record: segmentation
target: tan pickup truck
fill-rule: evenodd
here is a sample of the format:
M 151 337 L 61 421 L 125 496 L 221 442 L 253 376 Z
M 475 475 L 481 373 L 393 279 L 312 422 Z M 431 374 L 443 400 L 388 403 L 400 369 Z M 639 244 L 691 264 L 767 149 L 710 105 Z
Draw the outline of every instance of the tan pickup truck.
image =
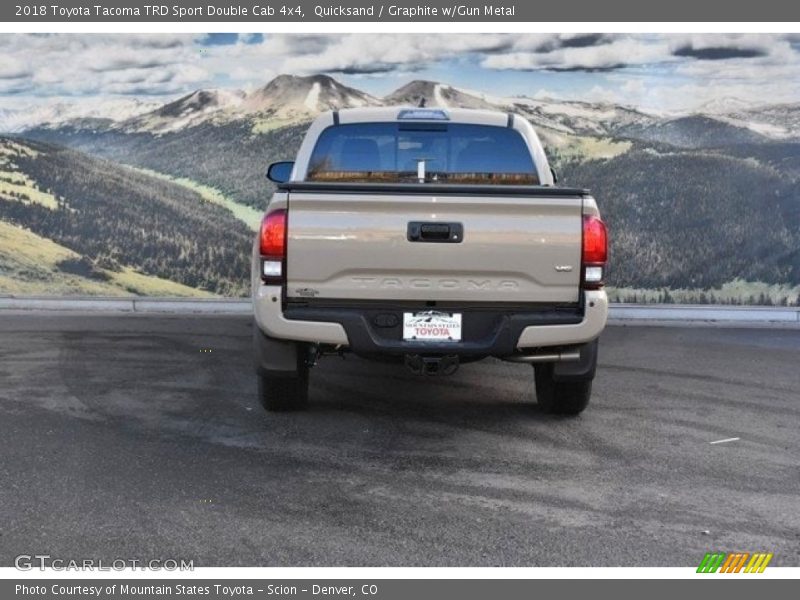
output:
M 606 228 L 588 191 L 558 187 L 536 133 L 526 120 L 511 114 L 481 110 L 384 107 L 326 112 L 311 123 L 295 161 L 271 164 L 267 176 L 279 186 L 268 206 L 253 248 L 252 289 L 255 319 L 254 340 L 260 399 L 267 410 L 301 409 L 308 403 L 309 370 L 325 354 L 351 352 L 362 357 L 397 361 L 419 375 L 451 375 L 463 363 L 490 357 L 533 365 L 537 403 L 548 413 L 579 414 L 588 404 L 597 361 L 598 337 L 606 324 L 608 305 L 603 285 L 607 256 Z

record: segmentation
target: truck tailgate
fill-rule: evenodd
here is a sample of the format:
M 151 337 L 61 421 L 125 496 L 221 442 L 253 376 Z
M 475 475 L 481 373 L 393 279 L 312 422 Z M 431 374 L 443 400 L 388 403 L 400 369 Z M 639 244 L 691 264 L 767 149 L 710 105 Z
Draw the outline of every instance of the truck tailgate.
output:
M 346 300 L 507 302 L 514 303 L 573 303 L 579 300 L 582 223 L 582 200 L 580 195 L 512 194 L 483 195 L 450 193 L 410 194 L 362 192 L 355 191 L 330 193 L 323 191 L 290 191 L 288 196 L 287 297 Z M 424 240 L 411 241 L 409 223 L 425 224 Z M 452 232 L 458 239 L 443 242 L 441 224 L 454 225 Z

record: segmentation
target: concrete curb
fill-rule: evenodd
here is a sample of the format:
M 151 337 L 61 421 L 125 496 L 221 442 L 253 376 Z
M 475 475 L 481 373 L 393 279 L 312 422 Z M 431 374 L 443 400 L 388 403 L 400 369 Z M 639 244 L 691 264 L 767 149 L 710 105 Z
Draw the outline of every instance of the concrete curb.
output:
M 198 299 L 176 298 L 112 298 L 96 297 L 92 298 L 82 297 L 78 298 L 60 297 L 0 297 L 0 311 L 86 312 L 112 313 L 175 314 L 252 314 L 252 305 L 250 299 Z
M 627 321 L 650 321 L 681 323 L 696 323 L 701 322 L 718 323 L 722 322 L 731 323 L 800 325 L 800 307 L 768 307 L 703 305 L 663 305 L 641 304 L 620 304 L 611 305 L 609 317 L 610 321 L 623 323 Z
M 0 298 L 0 313 L 20 311 L 56 312 L 157 314 L 234 314 L 247 315 L 252 313 L 251 301 L 247 299 L 130 298 L 71 297 L 21 297 L 7 296 Z M 678 326 L 688 324 L 800 328 L 800 307 L 748 307 L 742 306 L 613 304 L 610 308 L 609 323 L 622 325 L 640 323 Z

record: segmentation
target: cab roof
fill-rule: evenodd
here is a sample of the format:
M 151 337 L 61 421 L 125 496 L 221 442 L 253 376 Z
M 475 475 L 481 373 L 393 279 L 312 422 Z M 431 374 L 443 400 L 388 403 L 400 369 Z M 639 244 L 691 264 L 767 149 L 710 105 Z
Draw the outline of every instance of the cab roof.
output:
M 337 114 L 339 123 L 380 122 L 404 122 L 413 121 L 461 123 L 496 126 L 506 126 L 509 121 L 509 113 L 491 110 L 437 107 L 416 107 L 408 105 L 398 106 L 352 108 L 322 113 L 329 115 Z

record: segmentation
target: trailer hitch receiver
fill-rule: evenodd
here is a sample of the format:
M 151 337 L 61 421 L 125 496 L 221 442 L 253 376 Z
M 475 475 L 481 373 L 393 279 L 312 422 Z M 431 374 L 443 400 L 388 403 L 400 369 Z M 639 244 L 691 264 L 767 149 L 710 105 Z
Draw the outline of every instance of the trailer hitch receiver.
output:
M 417 354 L 409 354 L 405 356 L 405 365 L 413 374 L 430 376 L 443 375 L 451 375 L 455 373 L 459 366 L 459 358 L 455 355 L 433 356 L 425 356 Z

